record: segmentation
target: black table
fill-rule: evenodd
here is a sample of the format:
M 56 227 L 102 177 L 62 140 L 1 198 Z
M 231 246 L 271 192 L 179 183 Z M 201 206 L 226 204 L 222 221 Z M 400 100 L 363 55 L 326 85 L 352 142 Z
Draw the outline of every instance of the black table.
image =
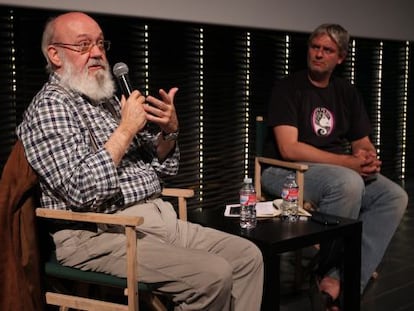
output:
M 344 246 L 344 253 L 343 264 L 344 270 L 343 287 L 344 303 L 343 310 L 360 311 L 360 271 L 362 222 L 355 220 L 341 218 L 338 225 L 329 226 L 320 224 L 310 220 L 293 223 L 284 222 L 277 217 L 259 220 L 256 228 L 249 230 L 241 229 L 237 219 L 223 216 L 224 208 L 216 208 L 218 209 L 196 210 L 189 212 L 189 220 L 206 226 L 211 227 L 233 234 L 244 237 L 254 242 L 261 250 L 263 254 L 265 271 L 265 278 L 262 310 L 279 310 L 280 300 L 278 293 L 280 293 L 280 254 L 286 252 L 337 239 L 342 239 Z

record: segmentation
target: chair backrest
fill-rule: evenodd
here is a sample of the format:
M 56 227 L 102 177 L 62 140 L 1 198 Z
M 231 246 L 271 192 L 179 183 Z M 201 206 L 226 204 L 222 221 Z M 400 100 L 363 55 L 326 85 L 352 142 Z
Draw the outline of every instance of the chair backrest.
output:
M 255 151 L 255 155 L 261 157 L 272 157 L 276 156 L 274 148 L 276 147 L 275 145 L 273 133 L 273 128 L 269 127 L 265 121 L 263 116 L 259 115 L 256 118 L 256 132 Z
M 256 159 L 255 170 L 255 188 L 258 195 L 258 199 L 261 200 L 269 199 L 272 197 L 268 194 L 264 194 L 261 188 L 261 183 L 262 161 L 257 159 L 263 159 L 263 157 L 270 157 L 269 152 L 273 142 L 271 141 L 273 138 L 272 128 L 269 127 L 265 121 L 263 115 L 257 115 L 256 118 L 255 131 L 256 135 L 255 140 L 255 155 Z
M 276 166 L 285 168 L 296 172 L 296 178 L 299 188 L 299 205 L 303 206 L 304 173 L 308 169 L 307 165 L 299 163 L 280 160 L 275 158 L 276 154 L 272 155 L 275 152 L 270 149 L 275 147 L 274 142 L 272 128 L 267 125 L 263 117 L 264 116 L 256 116 L 256 141 L 255 174 L 255 187 L 257 194 L 259 200 L 267 200 L 266 195 L 262 195 L 261 182 L 262 165 L 269 166 Z
M 255 126 L 256 132 L 256 142 L 255 140 L 256 146 L 255 150 L 256 156 L 263 156 L 263 150 L 265 141 L 267 137 L 267 127 L 264 121 L 263 116 L 257 116 L 256 119 L 256 128 Z
M 269 130 L 264 120 L 263 116 L 259 115 L 256 116 L 255 131 L 256 135 L 255 140 L 255 158 L 256 156 L 255 163 L 255 188 L 258 196 L 258 200 L 263 200 L 265 196 L 262 196 L 261 181 L 261 173 L 262 169 L 259 160 L 258 162 L 258 157 L 263 157 L 265 145 L 268 138 Z

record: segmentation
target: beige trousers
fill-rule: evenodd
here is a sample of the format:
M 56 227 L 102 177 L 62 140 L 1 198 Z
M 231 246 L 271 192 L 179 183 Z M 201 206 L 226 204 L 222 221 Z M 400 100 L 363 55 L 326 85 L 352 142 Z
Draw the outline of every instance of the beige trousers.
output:
M 176 306 L 175 310 L 250 311 L 260 310 L 263 286 L 263 261 L 261 253 L 255 245 L 246 239 L 178 219 L 172 205 L 159 199 L 150 202 L 130 207 L 118 213 L 144 216 L 144 224 L 138 227 L 138 280 L 159 285 L 158 291 L 170 294 Z M 93 232 L 78 230 L 64 230 L 56 232 L 53 236 L 56 247 L 57 258 L 62 264 L 88 270 L 98 271 L 124 277 L 126 276 L 126 261 L 125 236 L 111 229 L 106 231 Z

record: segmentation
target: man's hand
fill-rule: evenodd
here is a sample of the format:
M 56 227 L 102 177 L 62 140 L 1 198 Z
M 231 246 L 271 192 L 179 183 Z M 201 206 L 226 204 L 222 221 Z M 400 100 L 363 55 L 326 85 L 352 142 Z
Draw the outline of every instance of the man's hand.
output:
M 377 159 L 377 155 L 375 151 L 362 149 L 359 149 L 354 152 L 353 151 L 353 156 L 361 160 L 361 164 L 359 173 L 364 177 L 375 174 L 380 172 L 381 165 L 382 163 L 381 161 Z
M 174 97 L 179 88 L 171 88 L 167 94 L 163 89 L 160 89 L 159 92 L 161 99 L 158 99 L 152 96 L 148 96 L 145 100 L 152 105 L 144 105 L 147 120 L 155 123 L 159 125 L 162 131 L 168 134 L 169 133 L 177 132 L 179 128 L 178 120 L 174 104 Z
M 376 174 L 380 172 L 382 162 L 378 159 L 375 147 L 371 142 L 368 136 L 362 138 L 351 143 L 352 147 L 352 155 L 357 162 L 359 161 L 360 163 L 359 167 L 354 168 L 361 176 L 365 178 Z
M 121 101 L 121 120 L 120 127 L 127 132 L 133 136 L 142 129 L 143 129 L 146 124 L 147 120 L 147 115 L 144 109 L 145 98 L 139 91 L 135 90 L 131 94 L 126 100 L 124 96 L 122 96 Z
M 115 165 L 118 166 L 121 160 L 129 146 L 133 138 L 138 132 L 142 130 L 147 122 L 146 113 L 144 109 L 145 97 L 140 92 L 135 90 L 131 94 L 126 100 L 123 95 L 121 99 L 121 120 L 119 126 L 112 134 L 105 144 L 105 148 L 109 153 Z

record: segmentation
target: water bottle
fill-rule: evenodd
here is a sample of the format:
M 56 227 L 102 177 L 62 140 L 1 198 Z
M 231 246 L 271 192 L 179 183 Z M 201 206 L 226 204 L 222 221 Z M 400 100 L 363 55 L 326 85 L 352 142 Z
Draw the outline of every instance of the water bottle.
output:
M 244 178 L 243 185 L 240 191 L 240 226 L 244 229 L 248 229 L 255 228 L 257 223 L 256 216 L 256 207 L 255 209 L 256 201 L 256 193 L 251 178 Z
M 282 219 L 293 222 L 298 219 L 298 206 L 299 188 L 296 182 L 295 173 L 291 173 L 287 175 L 284 183 L 281 196 L 283 201 L 282 204 Z

